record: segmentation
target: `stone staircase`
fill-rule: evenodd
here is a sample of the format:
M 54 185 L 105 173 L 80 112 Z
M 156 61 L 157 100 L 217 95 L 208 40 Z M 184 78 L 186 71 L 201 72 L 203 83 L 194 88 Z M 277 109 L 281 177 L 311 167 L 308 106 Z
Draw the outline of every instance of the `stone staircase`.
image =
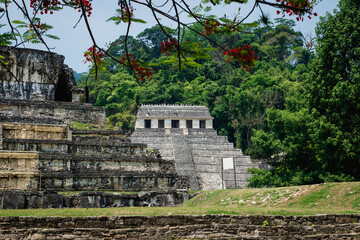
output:
M 189 176 L 190 184 L 190 188 L 194 190 L 199 190 L 200 188 L 199 183 L 197 177 L 196 169 L 194 161 L 190 147 L 189 147 L 185 136 L 181 135 L 172 135 L 172 144 L 174 156 L 178 156 L 176 159 L 176 169 L 178 173 L 178 174 L 183 175 Z
M 175 160 L 176 164 L 176 169 L 179 174 L 183 174 L 189 177 L 191 183 L 190 185 L 193 190 L 200 188 L 205 190 L 232 188 L 246 188 L 247 180 L 252 175 L 247 173 L 247 169 L 253 167 L 258 167 L 258 164 L 251 161 L 249 156 L 245 156 L 240 149 L 235 149 L 232 143 L 228 142 L 227 137 L 223 136 L 218 136 L 215 130 L 211 129 L 144 129 L 136 129 L 131 136 L 132 143 L 143 143 L 147 144 L 149 148 L 159 149 L 163 158 L 167 160 Z M 229 159 L 232 164 L 229 169 L 224 169 L 223 159 Z

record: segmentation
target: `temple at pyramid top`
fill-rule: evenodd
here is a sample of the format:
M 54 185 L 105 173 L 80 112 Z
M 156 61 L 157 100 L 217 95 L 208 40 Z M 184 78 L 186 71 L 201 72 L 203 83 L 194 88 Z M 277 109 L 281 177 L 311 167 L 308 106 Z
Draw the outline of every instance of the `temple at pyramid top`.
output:
M 202 106 L 180 105 L 142 105 L 139 110 L 137 116 L 136 124 L 135 129 L 148 128 L 193 128 L 197 129 L 202 128 L 213 129 L 213 117 L 211 117 L 208 107 Z

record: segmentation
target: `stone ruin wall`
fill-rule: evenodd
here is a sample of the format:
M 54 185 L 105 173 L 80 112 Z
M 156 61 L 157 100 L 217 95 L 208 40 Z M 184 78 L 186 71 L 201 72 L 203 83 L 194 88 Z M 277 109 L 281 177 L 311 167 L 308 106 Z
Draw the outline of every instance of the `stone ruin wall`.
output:
M 38 166 L 38 154 L 29 152 L 18 152 L 2 151 L 0 154 L 0 189 L 36 189 L 38 185 L 38 180 L 40 173 Z
M 34 101 L 16 100 L 0 99 L 0 114 L 6 115 L 8 116 L 3 116 L 4 120 L 7 118 L 11 120 L 11 116 L 16 122 L 43 122 L 47 118 L 50 120 L 45 123 L 53 123 L 61 121 L 64 122 L 76 121 L 77 122 L 104 125 L 106 124 L 106 116 L 104 107 L 94 107 L 90 104 L 68 102 L 46 101 Z M 1 121 L 1 115 L 0 116 Z
M 360 214 L 340 215 L 295 216 L 262 216 L 258 215 L 248 216 L 224 215 L 206 215 L 200 216 L 180 215 L 158 216 L 114 216 L 108 217 L 104 216 L 96 217 L 45 217 L 41 218 L 33 217 L 0 217 L 0 239 L 85 239 L 89 240 L 96 239 L 207 239 L 317 239 L 360 239 Z
M 73 72 L 73 70 L 64 64 L 64 56 L 44 51 L 22 48 L 4 47 L 0 47 L 0 54 L 5 58 L 1 60 L 7 63 L 6 65 L 0 65 L 0 113 L 10 115 L 20 119 L 25 115 L 38 118 L 47 117 L 51 117 L 64 120 L 106 125 L 106 118 L 104 108 L 96 108 L 89 104 L 82 104 L 81 102 L 85 94 L 83 90 L 77 87 Z
M 188 194 L 187 191 L 176 190 L 158 191 L 142 191 L 138 193 L 111 193 L 95 191 L 78 192 L 68 195 L 64 195 L 48 190 L 40 192 L 36 191 L 0 191 L 0 209 L 28 209 L 51 208 L 95 208 L 118 207 L 144 207 L 177 206 L 183 203 L 193 196 Z
M 70 78 L 65 78 L 71 76 L 72 70 L 67 67 L 64 63 L 64 57 L 60 55 L 43 51 L 28 49 L 5 47 L 0 47 L 0 55 L 4 56 L 3 61 L 9 64 L 0 66 L 0 78 L 1 82 L 0 87 L 0 96 L 4 99 L 33 100 L 55 100 L 55 95 L 57 95 L 56 90 L 63 90 L 68 89 L 67 91 L 63 92 L 64 96 L 60 97 L 69 100 L 71 96 L 70 90 L 76 85 L 74 77 Z

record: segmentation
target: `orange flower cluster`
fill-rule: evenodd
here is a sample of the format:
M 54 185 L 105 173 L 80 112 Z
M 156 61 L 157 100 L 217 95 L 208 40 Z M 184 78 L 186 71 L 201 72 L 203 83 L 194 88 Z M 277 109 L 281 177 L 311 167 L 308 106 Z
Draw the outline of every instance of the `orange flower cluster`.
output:
M 171 51 L 173 51 L 175 48 L 177 44 L 177 42 L 174 38 L 168 41 L 166 40 L 161 41 L 161 53 L 165 53 L 166 52 L 168 56 L 170 55 Z
M 311 15 L 317 16 L 317 13 L 311 13 L 311 12 L 313 8 L 313 4 L 308 0 L 276 0 L 276 2 L 280 3 L 280 4 L 288 6 L 292 8 L 292 9 L 287 8 L 282 10 L 283 11 L 277 10 L 277 14 L 283 13 L 283 17 L 285 17 L 286 14 L 290 15 L 288 16 L 297 15 L 296 19 L 297 21 L 304 20 L 304 17 L 303 17 L 306 12 L 309 13 L 308 18 L 311 19 Z
M 103 51 L 97 48 L 94 49 L 94 46 L 91 46 L 84 54 L 85 59 L 84 61 L 85 65 L 87 62 L 96 62 L 97 65 L 100 65 L 103 58 L 105 54 Z
M 226 62 L 229 63 L 232 61 L 236 61 L 242 65 L 242 70 L 246 69 L 246 71 L 249 71 L 254 65 L 255 60 L 259 58 L 258 57 L 254 55 L 254 51 L 253 51 L 251 46 L 246 44 L 245 44 L 240 47 L 234 49 L 228 50 L 223 53 L 224 56 L 227 57 Z
M 126 55 L 122 56 L 120 61 L 118 62 L 128 67 L 132 67 L 137 78 L 138 78 L 142 81 L 146 80 L 144 79 L 146 78 L 150 81 L 153 74 L 150 68 L 149 67 L 145 67 L 139 66 L 135 59 L 135 57 L 131 57 L 131 54 L 124 54 Z M 130 63 L 129 61 L 130 59 Z
M 207 20 L 205 23 L 206 24 L 202 27 L 206 30 L 201 32 L 202 36 L 203 35 L 205 31 L 205 35 L 208 36 L 212 33 L 218 33 L 218 28 L 220 25 L 220 23 L 216 21 Z

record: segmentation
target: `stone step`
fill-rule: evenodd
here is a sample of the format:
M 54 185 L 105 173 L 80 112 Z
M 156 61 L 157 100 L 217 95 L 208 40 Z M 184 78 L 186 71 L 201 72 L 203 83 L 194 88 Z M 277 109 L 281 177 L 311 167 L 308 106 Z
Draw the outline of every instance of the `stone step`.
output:
M 132 135 L 130 138 L 131 142 L 138 143 L 145 143 L 143 142 L 152 143 L 158 144 L 159 143 L 166 143 L 171 142 L 171 136 L 167 137 L 159 136 L 136 136 Z
M 146 152 L 147 144 L 138 144 L 126 142 L 115 142 L 117 143 L 90 141 L 88 142 L 60 140 L 48 140 L 26 139 L 3 139 L 3 150 L 24 151 L 54 152 L 71 153 L 75 153 L 79 154 L 84 153 L 95 154 L 106 153 L 113 154 L 111 153 L 134 154 L 142 154 Z
M 216 164 L 220 165 L 221 162 L 223 158 L 220 156 L 213 156 L 215 155 L 209 156 L 197 155 L 193 155 L 193 158 L 196 163 L 201 164 Z M 258 163 L 251 162 L 249 157 L 247 156 L 242 156 L 238 157 L 235 157 L 233 158 L 236 166 L 247 166 L 258 165 Z M 228 155 L 227 157 L 229 157 Z
M 108 145 L 114 145 L 118 144 L 131 143 L 130 139 L 125 137 L 123 138 L 115 136 L 74 136 L 73 135 L 72 140 L 74 143 L 89 144 L 99 143 L 103 145 L 107 144 Z
M 105 172 L 101 174 L 99 173 L 91 175 L 90 173 L 77 174 L 73 176 L 71 175 L 66 176 L 47 174 L 41 175 L 41 187 L 49 190 L 62 191 L 66 190 L 77 191 L 110 190 L 115 191 L 138 191 L 161 190 L 167 190 L 185 187 L 187 186 L 176 186 L 177 180 L 177 176 L 173 174 L 161 174 L 154 172 L 140 172 L 142 173 L 136 172 L 120 172 L 110 174 Z
M 68 146 L 71 142 L 72 141 L 64 140 L 44 140 L 24 139 L 3 139 L 3 149 L 5 150 L 18 151 L 35 151 L 42 152 L 40 151 L 47 152 L 57 152 L 57 153 L 61 152 L 65 153 L 68 152 Z
M 217 165 L 197 164 L 195 161 L 195 168 L 197 173 L 221 173 L 222 167 L 221 169 L 221 165 Z M 247 178 L 251 177 L 251 174 L 247 174 L 247 168 L 252 167 L 250 166 L 242 167 L 235 167 L 235 171 L 238 176 L 245 174 L 248 176 Z M 228 171 L 230 172 L 230 174 L 234 174 L 234 170 L 233 169 L 229 170 L 231 169 L 227 170 L 223 170 L 225 171 L 223 172 Z
M 157 149 L 165 149 L 172 148 L 173 145 L 171 143 L 165 142 L 164 143 L 158 142 L 152 142 L 148 144 L 147 143 L 148 148 Z M 132 141 L 130 141 L 133 143 L 136 143 Z
M 11 112 L 6 110 L 2 110 L 0 114 L 0 122 L 22 123 L 31 123 L 50 124 L 65 124 L 65 120 L 60 118 L 48 116 L 35 116 L 27 115 L 16 113 Z
M 72 171 L 78 172 L 85 171 L 89 172 L 108 171 L 136 171 L 141 172 L 150 171 L 175 174 L 175 165 L 174 161 L 167 161 L 156 157 L 156 155 L 144 155 L 140 156 L 111 154 L 94 155 L 84 154 L 63 154 L 43 153 L 39 153 L 40 168 L 43 173 L 48 172 L 57 172 Z
M 69 126 L 64 124 L 60 124 L 54 125 L 56 124 L 28 123 L 13 123 L 3 122 L 0 126 L 2 129 L 2 138 L 9 139 L 28 139 L 51 140 L 69 140 L 70 136 L 69 130 Z
M 189 144 L 190 147 L 194 150 L 209 150 L 213 151 L 220 150 L 235 150 L 235 148 L 233 146 L 233 144 L 227 143 L 207 143 L 209 144 L 203 143 L 198 143 L 196 144 Z
M 33 152 L 39 154 L 39 159 L 42 160 L 59 160 L 63 161 L 70 160 L 78 161 L 87 160 L 102 161 L 104 162 L 110 160 L 119 160 L 139 162 L 169 162 L 160 157 L 156 154 L 152 153 L 149 152 L 143 155 L 120 154 L 116 153 L 110 154 L 92 154 L 88 153 L 82 154 L 62 153 L 40 152 Z M 25 152 L 23 153 L 27 153 L 29 152 Z
M 193 129 L 188 129 L 188 134 L 191 135 L 210 135 L 217 136 L 217 131 L 213 129 L 203 129 L 205 128 L 200 129 L 192 128 Z
M 41 178 L 54 178 L 58 179 L 67 178 L 94 178 L 98 179 L 103 178 L 117 178 L 124 177 L 131 178 L 146 177 L 150 178 L 159 177 L 163 178 L 166 177 L 174 177 L 176 176 L 174 172 L 172 173 L 159 172 L 151 170 L 145 171 L 138 171 L 135 169 L 131 170 L 133 171 L 120 169 L 114 170 L 97 170 L 93 172 L 88 171 L 85 169 L 73 169 L 75 170 L 55 171 L 41 171 Z
M 194 135 L 196 136 L 187 137 L 187 141 L 190 143 L 231 143 L 227 140 L 229 139 L 225 136 L 206 136 L 198 135 L 200 136 Z
M 221 158 L 238 157 L 243 157 L 242 151 L 239 149 L 233 149 L 225 150 L 227 149 L 222 150 L 212 149 L 194 149 L 192 150 L 193 156 L 216 156 Z
M 108 137 L 125 138 L 129 138 L 130 134 L 129 132 L 121 130 L 87 130 L 71 129 L 72 131 L 72 135 L 75 136 L 81 136 L 85 137 L 87 136 Z

